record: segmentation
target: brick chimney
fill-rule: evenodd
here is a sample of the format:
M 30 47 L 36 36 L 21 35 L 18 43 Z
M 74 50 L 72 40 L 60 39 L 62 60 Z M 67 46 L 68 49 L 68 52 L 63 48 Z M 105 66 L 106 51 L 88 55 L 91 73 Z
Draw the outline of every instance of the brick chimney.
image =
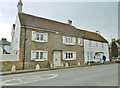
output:
M 22 5 L 22 0 L 19 0 L 17 7 L 18 7 L 18 13 L 22 13 L 22 9 L 23 3 Z
M 68 19 L 68 24 L 71 25 L 72 25 L 72 21 Z

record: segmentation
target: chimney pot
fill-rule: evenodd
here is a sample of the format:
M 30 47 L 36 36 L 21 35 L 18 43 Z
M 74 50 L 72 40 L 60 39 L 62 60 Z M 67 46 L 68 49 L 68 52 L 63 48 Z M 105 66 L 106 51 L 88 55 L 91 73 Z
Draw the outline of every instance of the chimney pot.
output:
M 72 21 L 68 19 L 68 24 L 71 25 L 72 25 Z
M 8 39 L 5 38 L 3 38 L 1 39 L 6 41 Z

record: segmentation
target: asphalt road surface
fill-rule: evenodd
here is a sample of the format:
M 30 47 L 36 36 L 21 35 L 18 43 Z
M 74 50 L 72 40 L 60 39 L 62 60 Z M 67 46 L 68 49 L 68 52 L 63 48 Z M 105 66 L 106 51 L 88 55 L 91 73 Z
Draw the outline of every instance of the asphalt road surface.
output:
M 3 86 L 118 86 L 118 64 L 112 64 L 108 65 L 103 65 L 87 67 L 72 68 L 64 69 L 54 70 L 39 72 L 26 73 L 20 74 L 8 75 L 2 76 L 2 82 L 0 82 Z

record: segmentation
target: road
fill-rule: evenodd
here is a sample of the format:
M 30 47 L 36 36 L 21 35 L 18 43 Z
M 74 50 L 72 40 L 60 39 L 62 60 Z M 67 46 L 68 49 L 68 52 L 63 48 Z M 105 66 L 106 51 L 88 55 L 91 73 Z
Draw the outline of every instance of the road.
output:
M 40 72 L 36 72 L 20 74 L 8 75 L 2 76 L 2 82 L 0 84 L 4 85 L 5 86 L 118 86 L 118 64 L 111 64 L 109 65 L 103 65 L 87 67 L 72 68 L 66 69 L 53 70 Z

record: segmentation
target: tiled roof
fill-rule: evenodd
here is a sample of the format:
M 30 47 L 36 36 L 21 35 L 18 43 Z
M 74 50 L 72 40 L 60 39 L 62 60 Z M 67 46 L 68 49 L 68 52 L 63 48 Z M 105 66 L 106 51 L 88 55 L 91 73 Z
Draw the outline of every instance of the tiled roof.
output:
M 108 43 L 108 41 L 99 34 L 95 32 L 92 32 L 84 30 L 79 29 L 79 30 L 83 35 L 84 38 L 90 40 L 98 41 Z
M 64 33 L 68 33 L 73 35 L 82 37 L 82 34 L 80 33 L 78 32 L 80 31 L 76 30 L 77 29 L 73 26 L 72 25 L 59 22 L 47 19 L 39 17 L 38 17 L 31 15 L 23 13 L 21 15 L 19 12 L 20 21 L 22 26 L 26 25 L 27 26 L 38 28 L 40 28 L 53 31 Z
M 86 39 L 88 39 L 96 41 L 104 42 L 108 43 L 109 42 L 100 35 L 96 33 L 83 30 L 79 29 L 79 30 L 73 26 L 69 24 L 63 23 L 56 21 L 51 20 L 44 18 L 31 15 L 23 13 L 19 13 L 18 15 L 19 15 L 21 25 L 24 26 L 24 25 L 32 27 L 41 28 L 48 30 L 56 31 L 59 32 L 72 34 L 77 36 L 84 37 Z

